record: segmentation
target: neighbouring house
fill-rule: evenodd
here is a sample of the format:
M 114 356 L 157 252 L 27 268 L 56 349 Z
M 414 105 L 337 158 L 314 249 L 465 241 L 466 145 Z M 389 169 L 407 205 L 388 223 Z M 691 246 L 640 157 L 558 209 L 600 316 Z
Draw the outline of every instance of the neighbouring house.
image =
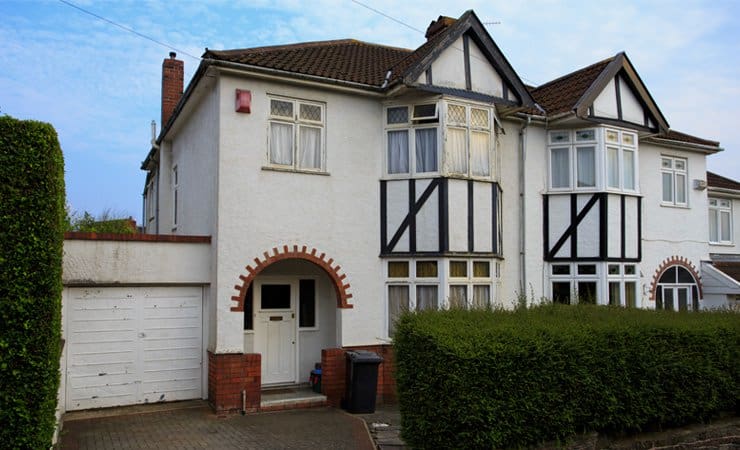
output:
M 192 80 L 184 89 L 183 64 L 173 52 L 162 64 L 162 129 L 141 166 L 148 174 L 144 193 L 145 235 L 118 242 L 112 237 L 70 236 L 65 248 L 66 409 L 189 398 L 208 398 L 215 410 L 259 409 L 262 388 L 304 383 L 317 361 L 323 364 L 323 391 L 331 404 L 338 404 L 344 391 L 344 351 L 367 348 L 383 355 L 377 391 L 381 399 L 393 400 L 394 386 L 390 345 L 395 319 L 402 310 L 503 307 L 547 298 L 559 303 L 597 303 L 629 307 L 691 310 L 728 304 L 738 293 L 738 282 L 716 254 L 723 249 L 737 254 L 731 204 L 739 199 L 736 181 L 728 188 L 707 178 L 706 157 L 722 150 L 718 143 L 673 130 L 624 52 L 534 88 L 525 85 L 472 10 L 455 19 L 441 16 L 430 24 L 424 44 L 412 51 L 349 39 L 234 50 L 206 50 Z M 94 259 L 104 274 L 86 273 Z M 711 270 L 712 290 L 703 280 Z

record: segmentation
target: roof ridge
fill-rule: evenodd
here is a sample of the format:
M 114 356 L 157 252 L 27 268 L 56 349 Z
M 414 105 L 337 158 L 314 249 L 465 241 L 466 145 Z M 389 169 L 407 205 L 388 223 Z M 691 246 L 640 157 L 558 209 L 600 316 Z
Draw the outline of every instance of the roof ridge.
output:
M 612 62 L 618 55 L 625 52 L 620 52 L 612 56 L 578 69 L 554 79 L 547 82 L 532 89 L 535 91 L 555 83 L 584 71 L 585 71 L 601 64 L 608 63 Z
M 278 51 L 285 50 L 309 48 L 325 46 L 331 46 L 352 44 L 373 47 L 385 48 L 400 51 L 413 52 L 413 50 L 404 48 L 385 45 L 372 43 L 350 38 L 344 39 L 313 41 L 257 47 L 219 50 L 215 50 L 206 48 L 204 55 L 211 53 L 216 54 L 255 53 L 265 51 Z

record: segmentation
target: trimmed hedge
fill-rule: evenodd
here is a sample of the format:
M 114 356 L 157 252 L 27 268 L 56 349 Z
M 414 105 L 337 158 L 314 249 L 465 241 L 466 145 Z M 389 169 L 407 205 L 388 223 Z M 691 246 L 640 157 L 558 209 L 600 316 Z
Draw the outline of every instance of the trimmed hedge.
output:
M 592 431 L 618 433 L 681 425 L 704 421 L 723 411 L 736 411 L 740 403 L 740 317 L 735 313 L 681 313 L 589 306 L 549 305 L 514 311 L 435 311 L 404 314 L 399 321 L 394 340 L 397 369 L 396 376 L 402 420 L 402 436 L 413 448 L 499 448 L 529 446 L 552 440 L 563 440 L 577 433 Z
M 0 440 L 2 448 L 50 448 L 56 422 L 55 413 L 59 380 L 60 341 L 61 275 L 65 204 L 63 157 L 55 130 L 51 125 L 33 121 L 22 121 L 4 115 L 0 120 L 0 245 L 0 361 Z

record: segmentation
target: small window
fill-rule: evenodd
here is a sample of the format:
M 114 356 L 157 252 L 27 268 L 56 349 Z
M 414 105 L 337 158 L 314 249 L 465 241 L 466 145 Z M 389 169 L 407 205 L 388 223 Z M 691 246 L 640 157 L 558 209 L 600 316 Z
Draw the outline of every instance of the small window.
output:
M 628 275 L 635 275 L 636 273 L 636 266 L 634 265 L 625 265 L 624 270 L 625 274 Z
M 687 206 L 687 193 L 688 189 L 687 182 L 688 178 L 687 169 L 687 160 L 682 158 L 664 157 L 661 160 L 662 198 L 663 203 L 681 206 Z
M 420 105 L 413 105 L 413 120 L 429 120 L 437 118 L 437 104 L 424 104 Z
M 578 267 L 578 274 L 581 275 L 595 275 L 596 273 L 596 265 L 592 264 L 579 264 Z
M 288 284 L 263 284 L 261 287 L 261 309 L 265 310 L 268 309 L 291 309 L 291 286 Z
M 394 124 L 404 124 L 408 123 L 408 107 L 404 106 L 399 107 L 391 107 L 387 109 L 387 124 L 391 125 Z
M 450 261 L 450 278 L 467 278 L 467 261 Z
M 435 261 L 416 261 L 416 278 L 438 278 L 437 262 Z
M 271 115 L 276 117 L 287 118 L 293 119 L 293 102 L 273 99 L 271 101 Z
M 552 274 L 555 275 L 569 275 L 570 273 L 570 266 L 566 264 L 558 264 L 552 266 Z
M 732 235 L 732 213 L 731 202 L 726 199 L 709 198 L 709 242 L 715 244 L 730 244 L 733 242 Z
M 580 130 L 576 131 L 576 140 L 577 142 L 586 141 L 593 141 L 596 139 L 595 134 L 595 130 L 593 129 L 588 129 L 586 130 Z
M 620 273 L 620 265 L 616 264 L 609 264 L 608 267 L 608 274 L 611 275 L 619 275 Z
M 408 261 L 388 261 L 388 278 L 409 278 L 409 265 Z
M 309 279 L 299 281 L 299 327 L 304 328 L 311 328 L 316 326 L 316 297 L 315 280 Z
M 490 278 L 490 263 L 486 261 L 473 261 L 473 277 L 478 278 Z
M 556 131 L 550 133 L 550 143 L 555 144 L 563 143 L 567 143 L 570 142 L 570 133 L 567 131 Z

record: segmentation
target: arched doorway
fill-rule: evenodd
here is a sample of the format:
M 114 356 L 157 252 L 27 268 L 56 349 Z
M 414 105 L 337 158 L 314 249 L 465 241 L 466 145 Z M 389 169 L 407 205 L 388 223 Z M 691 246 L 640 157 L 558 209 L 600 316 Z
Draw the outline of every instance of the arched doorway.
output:
M 306 380 L 315 363 L 321 361 L 321 349 L 337 347 L 340 343 L 341 315 L 337 313 L 338 308 L 351 308 L 347 301 L 351 296 L 345 274 L 340 273 L 341 268 L 325 255 L 313 249 L 309 252 L 304 246 L 301 250 L 296 245 L 291 252 L 286 245 L 281 252 L 274 248 L 272 254 L 265 253 L 263 259 L 255 258 L 255 265 L 246 267 L 248 274 L 241 277 L 243 283 L 239 288 L 239 294 L 231 298 L 239 303 L 231 311 L 244 311 L 244 353 L 261 353 L 262 386 L 270 386 L 299 383 Z
M 653 297 L 656 303 L 656 309 L 661 309 L 679 311 L 698 311 L 700 306 L 701 292 L 701 286 L 699 278 L 694 268 L 683 259 L 674 259 L 665 262 L 656 273 L 653 284 Z

